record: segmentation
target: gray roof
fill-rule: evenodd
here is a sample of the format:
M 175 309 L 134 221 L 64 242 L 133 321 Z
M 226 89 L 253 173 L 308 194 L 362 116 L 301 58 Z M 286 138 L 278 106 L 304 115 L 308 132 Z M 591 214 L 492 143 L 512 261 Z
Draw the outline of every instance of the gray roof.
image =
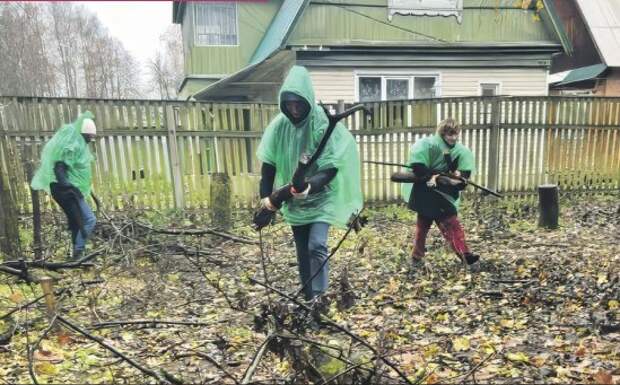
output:
M 605 64 L 610 67 L 620 67 L 620 0 L 576 0 L 588 28 L 600 54 Z

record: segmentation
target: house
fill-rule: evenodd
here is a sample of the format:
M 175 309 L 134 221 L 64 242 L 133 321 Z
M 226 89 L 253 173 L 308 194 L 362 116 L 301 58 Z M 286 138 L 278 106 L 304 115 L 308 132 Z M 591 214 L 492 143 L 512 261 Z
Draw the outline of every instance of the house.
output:
M 620 96 L 620 3 L 616 0 L 554 0 L 558 15 L 574 48 L 575 53 L 571 56 L 562 53 L 553 58 L 551 69 L 552 74 L 549 78 L 551 93 L 556 94 L 590 94 L 600 96 Z
M 182 25 L 186 76 L 180 87 L 180 97 L 198 100 L 216 100 L 273 102 L 277 100 L 277 92 L 290 66 L 297 64 L 306 66 L 311 74 L 317 99 L 326 103 L 345 102 L 482 95 L 548 95 L 547 78 L 553 54 L 571 51 L 571 45 L 549 0 L 264 0 L 231 2 L 173 2 L 173 21 Z

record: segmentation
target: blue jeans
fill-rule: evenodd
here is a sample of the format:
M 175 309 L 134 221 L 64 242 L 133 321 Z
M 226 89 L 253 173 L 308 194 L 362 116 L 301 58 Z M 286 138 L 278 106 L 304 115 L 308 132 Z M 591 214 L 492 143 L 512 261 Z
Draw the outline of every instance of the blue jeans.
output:
M 83 224 L 84 235 L 80 229 L 72 229 L 73 249 L 73 257 L 80 256 L 83 252 L 88 238 L 92 232 L 95 226 L 96 222 L 96 218 L 90 206 L 86 203 L 85 199 L 82 198 L 78 200 L 78 206 L 80 211 Z
M 323 264 L 326 260 L 328 255 L 327 240 L 329 223 L 318 222 L 299 226 L 292 226 L 293 233 L 296 246 L 299 271 L 302 286 L 315 274 L 317 274 L 313 280 L 304 287 L 304 294 L 306 299 L 309 300 L 326 291 L 328 286 L 328 274 L 329 272 L 328 263 Z

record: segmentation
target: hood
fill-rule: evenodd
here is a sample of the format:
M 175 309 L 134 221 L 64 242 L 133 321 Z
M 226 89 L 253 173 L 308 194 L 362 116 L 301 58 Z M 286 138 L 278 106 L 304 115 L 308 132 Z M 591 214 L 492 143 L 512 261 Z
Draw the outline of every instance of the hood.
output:
M 293 66 L 289 72 L 279 92 L 279 103 L 280 111 L 294 124 L 298 127 L 304 126 L 310 115 L 312 115 L 316 107 L 315 100 L 315 96 L 309 72 L 303 66 Z M 295 94 L 307 104 L 308 112 L 300 121 L 296 121 L 292 117 L 290 113 L 285 107 L 284 102 L 285 96 L 290 93 Z

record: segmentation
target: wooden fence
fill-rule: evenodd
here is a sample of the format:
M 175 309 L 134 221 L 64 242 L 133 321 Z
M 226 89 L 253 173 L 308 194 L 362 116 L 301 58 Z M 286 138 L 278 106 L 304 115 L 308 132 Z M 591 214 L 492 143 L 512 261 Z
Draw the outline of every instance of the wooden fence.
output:
M 260 164 L 254 155 L 263 129 L 278 112 L 276 104 L 236 104 L 169 101 L 0 97 L 0 171 L 10 174 L 11 190 L 24 212 L 30 209 L 27 170 L 28 163 L 37 164 L 42 144 L 64 123 L 74 120 L 79 112 L 89 110 L 95 114 L 99 135 L 95 144 L 94 189 L 108 208 L 192 208 L 209 206 L 208 192 L 212 173 L 223 172 L 230 176 L 233 200 L 239 206 L 247 207 L 256 203 Z M 462 140 L 476 155 L 476 181 L 503 192 L 532 192 L 540 183 L 558 183 L 563 190 L 581 190 L 596 191 L 620 188 L 620 98 L 563 97 L 468 97 L 367 103 L 374 114 L 368 121 L 360 111 L 344 122 L 357 139 L 361 159 L 406 163 L 409 146 L 421 137 L 432 133 L 440 119 L 450 116 L 461 122 L 463 127 Z M 362 187 L 366 201 L 388 201 L 399 198 L 399 186 L 390 182 L 388 176 L 398 168 L 362 164 Z

